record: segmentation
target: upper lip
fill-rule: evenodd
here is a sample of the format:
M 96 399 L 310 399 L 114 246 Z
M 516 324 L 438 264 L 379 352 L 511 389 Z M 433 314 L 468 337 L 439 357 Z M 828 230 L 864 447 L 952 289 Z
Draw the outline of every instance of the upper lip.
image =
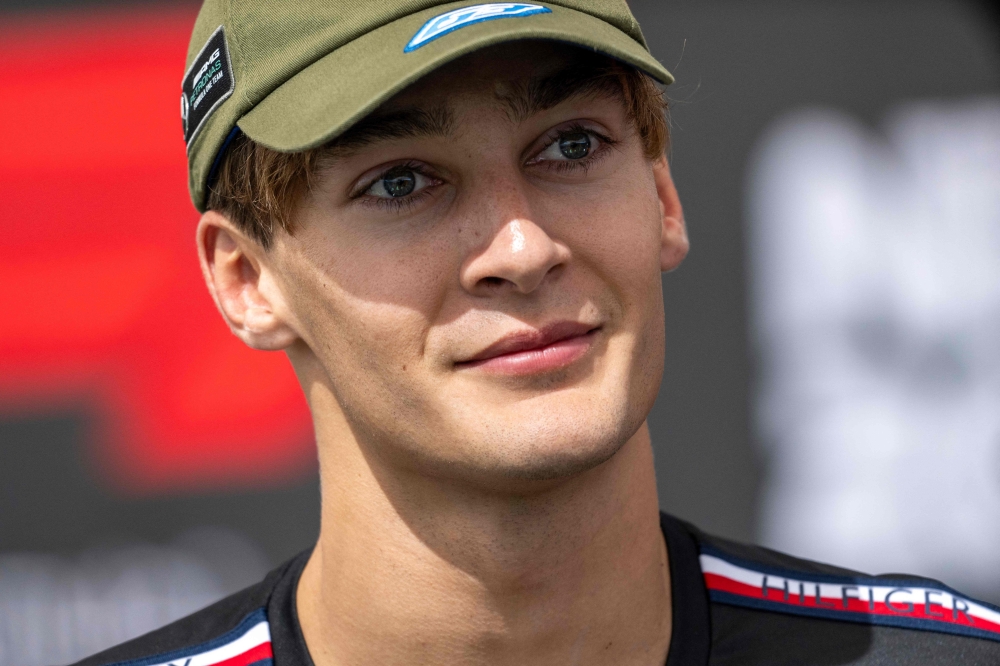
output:
M 578 322 L 566 321 L 551 324 L 538 329 L 523 329 L 509 333 L 472 356 L 458 363 L 469 363 L 491 359 L 502 355 L 538 349 L 568 339 L 588 334 L 599 327 Z

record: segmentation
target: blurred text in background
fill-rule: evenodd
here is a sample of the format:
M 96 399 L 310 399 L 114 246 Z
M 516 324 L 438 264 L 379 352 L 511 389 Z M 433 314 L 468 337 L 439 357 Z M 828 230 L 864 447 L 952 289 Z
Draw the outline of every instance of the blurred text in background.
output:
M 943 578 L 967 592 L 1000 602 L 1000 48 L 995 17 L 984 3 L 937 0 L 855 1 L 635 0 L 631 4 L 654 52 L 674 71 L 672 164 L 689 223 L 694 251 L 684 267 L 664 279 L 669 344 L 664 386 L 651 419 L 663 507 L 711 531 L 872 572 L 894 569 Z M 318 521 L 318 495 L 311 427 L 302 395 L 283 355 L 247 351 L 226 330 L 201 284 L 192 240 L 196 214 L 188 200 L 177 97 L 195 4 L 23 2 L 0 3 L 0 562 L 0 666 L 63 663 L 146 631 L 259 579 L 268 568 L 311 544 Z

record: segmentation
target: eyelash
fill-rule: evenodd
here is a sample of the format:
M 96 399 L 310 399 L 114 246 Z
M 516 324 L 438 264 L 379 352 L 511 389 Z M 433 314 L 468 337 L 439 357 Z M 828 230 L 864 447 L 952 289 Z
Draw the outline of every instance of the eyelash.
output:
M 403 211 L 413 206 L 429 194 L 441 181 L 426 168 L 422 163 L 410 161 L 393 165 L 382 171 L 376 176 L 357 188 L 350 198 L 357 200 L 363 205 L 371 206 L 394 213 Z M 433 181 L 431 185 L 414 194 L 403 197 L 394 198 L 380 197 L 365 197 L 366 193 L 379 181 L 385 178 L 394 171 L 411 171 Z

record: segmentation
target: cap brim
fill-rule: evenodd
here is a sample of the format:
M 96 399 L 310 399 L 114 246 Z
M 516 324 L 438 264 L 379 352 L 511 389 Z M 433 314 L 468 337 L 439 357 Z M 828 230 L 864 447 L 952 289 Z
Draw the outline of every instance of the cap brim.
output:
M 665 85 L 674 79 L 640 43 L 607 22 L 582 12 L 555 5 L 546 5 L 551 11 L 546 13 L 484 21 L 464 26 L 408 52 L 403 51 L 413 36 L 431 19 L 446 11 L 471 3 L 455 3 L 411 14 L 361 36 L 308 66 L 273 91 L 238 121 L 239 128 L 255 141 L 277 151 L 294 152 L 316 147 L 333 139 L 403 89 L 439 67 L 464 55 L 494 44 L 529 39 L 555 40 L 601 53 L 638 68 Z

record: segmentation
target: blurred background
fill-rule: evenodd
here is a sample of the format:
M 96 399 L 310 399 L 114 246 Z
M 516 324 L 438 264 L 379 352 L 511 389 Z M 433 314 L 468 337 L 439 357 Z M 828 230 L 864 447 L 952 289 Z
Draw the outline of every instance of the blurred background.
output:
M 683 268 L 664 278 L 668 339 L 666 378 L 651 419 L 662 507 L 708 531 L 871 572 L 904 571 L 940 578 L 974 596 L 1000 603 L 1000 26 L 994 5 L 972 0 L 632 0 L 652 50 L 679 79 L 672 88 L 673 165 L 694 248 Z M 188 200 L 177 96 L 196 3 L 2 0 L 0 12 L 0 666 L 64 663 L 151 629 L 251 583 L 314 540 L 318 522 L 318 483 L 308 410 L 284 356 L 245 350 L 226 330 L 201 284 L 192 240 L 196 214 Z

